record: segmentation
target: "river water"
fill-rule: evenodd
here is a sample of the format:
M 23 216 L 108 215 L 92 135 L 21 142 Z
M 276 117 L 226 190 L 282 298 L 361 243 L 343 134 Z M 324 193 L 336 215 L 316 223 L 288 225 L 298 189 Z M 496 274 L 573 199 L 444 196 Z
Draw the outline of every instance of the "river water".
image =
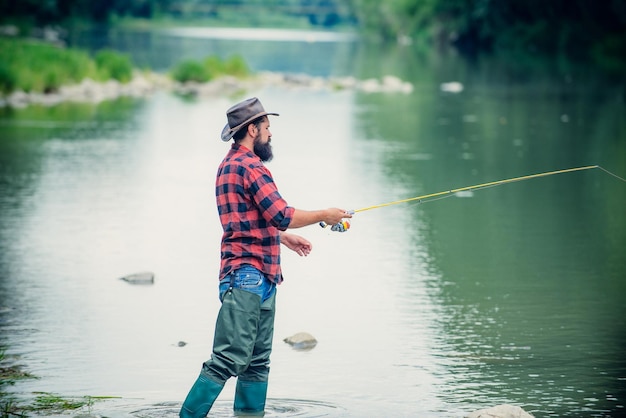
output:
M 106 46 L 130 52 L 137 63 L 163 72 L 182 59 L 241 53 L 255 70 L 365 78 L 393 75 L 414 84 L 412 94 L 262 87 L 239 96 L 185 99 L 162 91 L 147 99 L 121 99 L 96 105 L 78 104 L 0 110 L 0 341 L 8 354 L 39 379 L 23 380 L 6 389 L 20 398 L 33 399 L 35 392 L 50 392 L 64 397 L 112 396 L 81 412 L 110 417 L 173 417 L 210 352 L 214 322 L 218 310 L 217 283 L 220 232 L 213 192 L 215 170 L 229 146 L 218 139 L 228 106 L 256 94 L 267 109 L 281 114 L 271 119 L 275 159 L 268 164 L 284 197 L 295 207 L 309 210 L 334 206 L 354 209 L 507 178 L 595 164 L 624 177 L 626 173 L 626 130 L 623 81 L 569 64 L 487 59 L 465 60 L 449 52 L 413 52 L 408 48 L 363 45 L 346 36 L 276 32 L 185 31 L 85 33 L 71 37 L 73 44 L 90 50 Z M 285 283 L 279 287 L 274 350 L 266 416 L 347 417 L 463 417 L 467 412 L 504 403 L 517 405 L 539 417 L 617 417 L 626 415 L 626 303 L 626 184 L 598 168 L 450 195 L 445 200 L 405 203 L 356 213 L 349 231 L 342 234 L 312 226 L 296 231 L 311 240 L 315 249 L 306 259 L 284 250 Z M 281 340 L 303 330 L 319 339 L 313 351 L 295 351 Z M 218 416 L 231 416 L 234 382 L 230 380 L 213 409 Z M 155 272 L 154 285 L 132 286 L 118 278 L 144 270 Z M 441 91 L 441 83 L 460 82 L 464 89 L 457 93 Z

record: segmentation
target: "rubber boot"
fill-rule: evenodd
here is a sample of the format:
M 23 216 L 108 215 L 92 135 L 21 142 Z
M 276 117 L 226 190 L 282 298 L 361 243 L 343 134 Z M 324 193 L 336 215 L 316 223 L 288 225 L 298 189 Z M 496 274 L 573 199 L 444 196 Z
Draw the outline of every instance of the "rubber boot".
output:
M 206 416 L 223 388 L 224 384 L 220 384 L 208 378 L 201 373 L 189 392 L 182 406 L 179 416 L 182 418 L 202 418 Z
M 238 379 L 235 392 L 234 407 L 235 415 L 246 415 L 263 416 L 265 407 L 268 384 L 268 381 L 251 382 L 253 381 L 243 381 Z

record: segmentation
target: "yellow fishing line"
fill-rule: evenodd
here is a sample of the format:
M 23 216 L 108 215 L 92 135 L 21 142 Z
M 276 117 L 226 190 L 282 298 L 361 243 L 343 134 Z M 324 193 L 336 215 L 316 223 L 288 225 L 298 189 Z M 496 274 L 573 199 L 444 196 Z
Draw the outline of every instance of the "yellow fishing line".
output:
M 548 176 L 565 173 L 600 168 L 605 171 L 607 171 L 596 165 L 587 166 L 553 171 L 529 175 L 512 178 L 503 180 L 495 181 L 449 190 L 439 192 L 400 200 L 390 202 L 366 207 L 354 210 L 355 213 L 397 204 L 428 199 L 464 191 L 480 189 L 482 188 L 496 186 L 503 184 L 527 180 L 529 179 Z

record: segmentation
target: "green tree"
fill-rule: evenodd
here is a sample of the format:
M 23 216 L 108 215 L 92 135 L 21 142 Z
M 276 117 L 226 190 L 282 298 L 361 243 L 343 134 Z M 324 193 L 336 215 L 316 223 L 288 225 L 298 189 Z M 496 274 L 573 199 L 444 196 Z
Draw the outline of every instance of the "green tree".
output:
M 483 0 L 389 0 L 384 2 L 375 0 L 352 0 L 351 4 L 358 22 L 363 31 L 383 39 L 394 40 L 399 37 L 408 36 L 432 42 L 442 39 L 466 51 L 496 50 L 516 50 L 550 54 L 562 54 L 584 58 L 591 56 L 618 61 L 626 61 L 626 2 L 619 0 L 596 1 L 592 0 L 509 0 L 505 1 Z

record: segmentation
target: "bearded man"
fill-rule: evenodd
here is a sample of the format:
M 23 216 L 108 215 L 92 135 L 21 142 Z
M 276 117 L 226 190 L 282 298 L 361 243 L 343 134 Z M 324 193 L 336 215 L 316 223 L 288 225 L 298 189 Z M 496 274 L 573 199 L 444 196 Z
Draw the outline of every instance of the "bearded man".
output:
M 264 163 L 273 159 L 269 115 L 278 116 L 277 113 L 266 112 L 258 98 L 250 98 L 227 109 L 227 123 L 221 134 L 222 141 L 235 141 L 219 167 L 216 180 L 216 201 L 223 230 L 219 279 L 219 296 L 222 304 L 217 318 L 211 358 L 203 363 L 200 374 L 187 396 L 180 412 L 180 418 L 197 418 L 206 416 L 229 378 L 237 376 L 234 404 L 235 413 L 263 415 L 266 401 L 275 312 L 276 288 L 283 280 L 280 262 L 280 244 L 303 256 L 308 255 L 313 247 L 304 237 L 285 232 L 289 229 L 325 222 L 331 226 L 352 215 L 346 211 L 338 208 L 310 211 L 300 210 L 288 205 L 278 191 L 271 174 Z

